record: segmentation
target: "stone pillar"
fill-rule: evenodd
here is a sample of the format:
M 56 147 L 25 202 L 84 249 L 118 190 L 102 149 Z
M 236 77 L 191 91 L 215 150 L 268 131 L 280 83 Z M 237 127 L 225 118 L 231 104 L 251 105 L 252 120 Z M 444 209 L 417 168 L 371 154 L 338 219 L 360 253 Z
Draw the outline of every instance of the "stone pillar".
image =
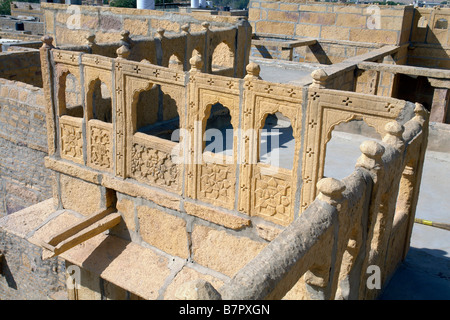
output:
M 430 117 L 430 122 L 441 122 L 445 123 L 446 120 L 450 95 L 450 90 L 446 88 L 435 88 L 433 98 Z

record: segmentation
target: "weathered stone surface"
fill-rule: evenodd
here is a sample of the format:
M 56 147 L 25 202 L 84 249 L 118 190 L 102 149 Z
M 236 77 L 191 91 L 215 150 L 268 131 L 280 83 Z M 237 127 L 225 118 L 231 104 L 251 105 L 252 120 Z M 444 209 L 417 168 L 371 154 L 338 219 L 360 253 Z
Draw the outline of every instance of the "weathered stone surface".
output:
M 192 281 L 187 282 L 180 285 L 175 294 L 175 298 L 181 300 L 216 300 L 220 299 L 220 295 L 210 283 L 202 279 L 197 279 Z
M 157 209 L 144 206 L 138 206 L 137 210 L 140 234 L 143 240 L 152 245 L 170 254 L 185 258 L 189 257 L 188 246 L 188 241 L 186 229 L 186 222 L 181 218 L 172 215 Z
M 257 232 L 260 237 L 266 240 L 271 241 L 275 239 L 282 231 L 281 229 L 271 226 L 264 224 L 257 224 L 256 227 Z
M 127 19 L 124 19 L 124 29 L 129 31 L 131 35 L 148 35 L 149 21 L 147 20 Z
M 64 211 L 57 216 L 52 219 L 37 230 L 34 233 L 28 240 L 38 246 L 41 246 L 41 242 L 48 242 L 53 236 L 57 234 L 64 229 L 73 225 L 77 223 L 81 220 L 81 217 L 77 216 L 69 211 Z
M 224 231 L 219 231 L 205 226 L 197 225 L 193 228 L 192 237 L 192 252 L 194 261 L 202 265 L 222 273 L 228 276 L 232 276 L 248 262 L 258 254 L 266 244 L 261 242 L 257 242 L 245 237 L 234 236 Z M 240 259 L 234 259 L 237 255 Z
M 118 211 L 122 216 L 127 229 L 132 231 L 136 231 L 135 214 L 135 207 L 134 202 L 126 198 L 117 201 L 116 207 Z
M 164 294 L 164 300 L 181 299 L 183 298 L 183 293 L 181 297 L 179 296 L 180 292 L 179 288 L 187 283 L 191 283 L 197 280 L 201 280 L 206 281 L 212 285 L 215 289 L 219 288 L 223 285 L 223 281 L 211 275 L 205 274 L 198 271 L 188 266 L 184 266 L 177 274 L 170 284 L 167 288 Z
M 159 295 L 158 291 L 163 285 L 171 271 L 168 265 L 168 259 L 162 256 L 157 254 L 152 250 L 113 236 L 107 236 L 100 234 L 75 247 L 60 256 L 65 259 L 88 270 L 92 273 L 100 276 L 104 279 L 142 298 L 152 300 L 156 299 Z
M 102 198 L 101 191 L 99 186 L 82 180 L 61 174 L 60 177 L 61 199 L 62 204 L 65 209 L 70 209 L 86 215 L 93 213 L 102 209 Z
M 250 220 L 222 211 L 213 209 L 208 207 L 186 202 L 184 205 L 185 211 L 189 214 L 203 219 L 211 222 L 225 226 L 225 227 L 237 230 L 250 225 Z
M 27 234 L 35 229 L 43 223 L 47 217 L 53 213 L 56 209 L 54 205 L 53 199 L 48 199 L 32 206 L 30 206 L 22 210 L 17 212 L 13 215 L 8 215 L 0 219 L 0 228 L 11 233 L 24 238 Z

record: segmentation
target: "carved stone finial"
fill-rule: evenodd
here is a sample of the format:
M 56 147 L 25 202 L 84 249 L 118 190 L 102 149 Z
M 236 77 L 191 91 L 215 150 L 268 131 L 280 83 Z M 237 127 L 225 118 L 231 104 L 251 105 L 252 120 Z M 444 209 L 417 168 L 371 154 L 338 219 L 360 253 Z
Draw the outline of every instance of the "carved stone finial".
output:
M 92 34 L 90 34 L 87 36 L 86 37 L 87 42 L 89 46 L 91 46 L 95 45 L 95 40 L 96 36 L 93 32 Z
M 402 149 L 404 146 L 403 133 L 405 129 L 404 129 L 403 125 L 402 125 L 396 121 L 393 121 L 386 124 L 385 127 L 386 134 L 383 139 L 383 142 L 387 143 L 393 146 L 398 149 Z
M 190 26 L 189 24 L 185 24 L 181 26 L 182 33 L 189 34 L 190 30 Z
M 364 141 L 360 146 L 360 149 L 363 154 L 369 157 L 374 159 L 381 158 L 381 157 L 384 153 L 385 149 L 382 145 L 375 141 L 371 140 L 366 140 L 368 141 Z
M 160 39 L 162 39 L 163 38 L 165 33 L 165 29 L 163 28 L 158 28 L 156 32 L 155 38 L 156 37 Z
M 123 45 L 116 50 L 116 55 L 117 53 L 118 58 L 127 59 L 130 54 L 130 50 L 127 45 Z
M 122 30 L 121 32 L 121 36 L 120 43 L 121 45 L 125 45 L 129 47 L 131 43 L 130 32 L 127 30 Z
M 52 43 L 53 43 L 53 37 L 50 36 L 50 35 L 46 35 L 42 37 L 41 40 L 43 42 L 43 46 L 41 47 L 49 49 L 55 48 L 54 47 Z
M 317 87 L 323 87 L 325 83 L 329 76 L 328 75 L 325 70 L 321 69 L 317 69 L 319 70 L 314 70 L 311 74 L 312 79 L 313 77 L 313 82 L 312 86 Z
M 130 31 L 128 30 L 122 30 L 121 33 L 122 40 L 129 40 Z
M 421 104 L 416 102 L 414 111 L 415 115 L 414 119 L 418 121 L 422 124 L 426 120 L 428 116 L 428 112 L 425 107 Z
M 333 178 L 323 178 L 318 182 L 316 186 L 320 193 L 319 195 L 319 199 L 324 201 L 332 205 L 336 205 L 342 197 L 342 193 L 346 188 L 345 184 L 341 181 Z
M 368 170 L 379 170 L 381 167 L 381 158 L 385 151 L 385 149 L 382 145 L 375 141 L 371 140 L 368 140 L 363 142 L 360 146 L 360 151 L 361 149 L 362 154 L 357 161 L 356 166 L 364 168 Z
M 209 30 L 210 24 L 211 23 L 204 21 L 206 22 L 204 22 L 201 24 L 204 29 L 205 30 Z
M 201 72 L 203 67 L 203 61 L 200 55 L 195 55 L 189 60 L 191 65 L 191 70 L 189 71 L 196 71 Z
M 404 129 L 403 125 L 402 125 L 396 121 L 391 121 L 393 122 L 388 122 L 385 126 L 385 131 L 391 135 L 398 137 L 401 137 L 404 131 Z
M 259 65 L 253 62 L 251 62 L 246 66 L 246 70 L 247 74 L 244 79 L 248 80 L 252 80 L 261 79 L 260 74 L 260 70 L 261 70 Z
M 198 280 L 191 281 L 184 283 L 176 290 L 175 294 L 175 298 L 179 300 L 221 300 L 221 295 L 217 291 L 210 283 L 206 281 L 201 279 L 196 279 Z

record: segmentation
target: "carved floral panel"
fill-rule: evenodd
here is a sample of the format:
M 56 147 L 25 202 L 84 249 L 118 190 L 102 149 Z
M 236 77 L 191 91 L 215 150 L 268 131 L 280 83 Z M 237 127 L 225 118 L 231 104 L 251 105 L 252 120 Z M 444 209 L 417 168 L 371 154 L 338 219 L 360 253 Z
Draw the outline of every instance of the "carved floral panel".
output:
M 233 166 L 206 162 L 201 167 L 199 195 L 199 199 L 228 208 L 233 208 L 234 204 L 235 184 L 234 171 Z
M 68 160 L 83 164 L 83 149 L 82 126 L 82 118 L 75 118 L 68 116 L 64 116 L 60 118 L 61 150 L 61 157 Z
M 293 201 L 292 200 L 292 183 L 288 176 L 281 174 L 265 174 L 260 172 L 255 175 L 254 180 L 253 210 L 253 215 L 261 216 L 268 220 L 285 225 L 291 222 L 292 218 Z
M 180 174 L 178 166 L 173 160 L 171 155 L 169 153 L 136 143 L 133 143 L 131 151 L 131 175 L 137 180 L 171 189 L 179 190 L 179 182 Z
M 111 171 L 113 166 L 112 155 L 112 125 L 107 123 L 101 123 L 101 126 L 96 124 L 101 121 L 93 120 L 89 120 L 89 164 L 94 167 L 101 169 Z

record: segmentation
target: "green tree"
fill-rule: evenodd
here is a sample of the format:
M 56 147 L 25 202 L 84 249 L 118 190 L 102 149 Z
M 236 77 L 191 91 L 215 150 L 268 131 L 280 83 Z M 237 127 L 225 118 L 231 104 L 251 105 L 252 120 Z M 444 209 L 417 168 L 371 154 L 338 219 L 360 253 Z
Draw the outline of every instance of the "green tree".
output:
M 136 8 L 136 0 L 113 0 L 108 4 L 112 7 L 119 7 L 132 8 Z
M 0 0 L 0 14 L 3 15 L 10 15 L 11 13 L 10 7 L 11 3 L 11 0 Z

